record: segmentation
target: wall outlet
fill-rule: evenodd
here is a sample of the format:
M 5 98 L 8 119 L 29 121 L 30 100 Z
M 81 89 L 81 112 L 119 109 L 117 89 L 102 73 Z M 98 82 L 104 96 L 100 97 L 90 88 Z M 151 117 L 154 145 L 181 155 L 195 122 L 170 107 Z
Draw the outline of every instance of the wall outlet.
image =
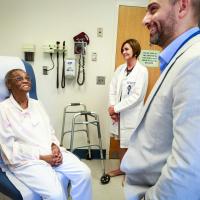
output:
M 43 66 L 43 75 L 48 75 L 48 67 L 47 66 Z
M 97 76 L 96 79 L 96 84 L 99 85 L 105 85 L 105 76 Z
M 96 52 L 92 52 L 91 57 L 92 62 L 93 61 L 97 61 L 97 53 Z
M 104 28 L 101 27 L 97 28 L 97 37 L 103 37 L 103 29 Z

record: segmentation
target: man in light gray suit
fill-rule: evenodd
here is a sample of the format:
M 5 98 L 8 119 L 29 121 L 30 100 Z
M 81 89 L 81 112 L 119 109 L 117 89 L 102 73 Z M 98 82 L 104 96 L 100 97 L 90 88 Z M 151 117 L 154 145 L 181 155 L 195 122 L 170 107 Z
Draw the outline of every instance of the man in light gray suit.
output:
M 160 45 L 163 49 L 159 57 L 160 61 L 161 76 L 160 76 L 147 100 L 138 122 L 137 128 L 132 134 L 128 150 L 123 159 L 121 165 L 121 170 L 126 173 L 125 190 L 126 200 L 137 200 L 141 199 L 152 200 L 200 200 L 200 32 L 198 25 L 200 14 L 200 0 L 150 0 L 147 9 L 143 22 L 150 32 L 150 43 Z

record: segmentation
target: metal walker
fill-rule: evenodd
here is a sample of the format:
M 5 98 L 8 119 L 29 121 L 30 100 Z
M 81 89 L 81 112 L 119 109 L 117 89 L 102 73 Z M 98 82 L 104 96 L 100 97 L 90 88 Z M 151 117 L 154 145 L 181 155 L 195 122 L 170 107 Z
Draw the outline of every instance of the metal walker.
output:
M 110 176 L 105 173 L 105 165 L 103 156 L 103 152 L 101 135 L 99 119 L 98 115 L 94 112 L 91 112 L 87 111 L 86 107 L 84 104 L 80 103 L 70 103 L 64 108 L 63 119 L 62 129 L 61 138 L 61 147 L 63 144 L 64 135 L 68 133 L 71 134 L 70 143 L 70 151 L 73 153 L 76 149 L 88 147 L 88 155 L 87 159 L 91 160 L 92 159 L 91 154 L 91 147 L 95 146 L 99 148 L 100 153 L 100 157 L 102 168 L 103 174 L 100 179 L 101 183 L 105 184 L 109 183 L 110 179 Z M 76 132 L 85 132 L 87 136 L 87 145 L 83 146 L 74 147 L 74 136 Z M 98 144 L 91 144 L 90 142 L 89 125 L 93 125 L 96 126 L 97 130 L 98 140 Z M 74 114 L 72 120 L 72 125 L 71 130 L 69 130 L 65 131 L 65 126 L 66 114 Z M 76 125 L 85 125 L 85 128 L 79 129 L 75 129 Z M 72 110 L 72 106 L 73 108 L 75 106 L 80 108 L 81 109 L 77 111 Z M 80 119 L 80 116 L 85 116 L 81 119 L 85 119 L 83 121 L 77 120 Z

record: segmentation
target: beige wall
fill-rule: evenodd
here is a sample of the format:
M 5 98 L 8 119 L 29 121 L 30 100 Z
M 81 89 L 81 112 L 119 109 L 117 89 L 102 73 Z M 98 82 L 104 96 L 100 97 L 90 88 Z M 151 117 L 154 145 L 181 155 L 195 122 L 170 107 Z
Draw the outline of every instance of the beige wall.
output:
M 44 105 L 50 117 L 52 123 L 55 128 L 57 136 L 60 138 L 61 127 L 62 123 L 62 114 L 64 106 L 71 102 L 81 102 L 86 104 L 89 110 L 97 112 L 100 118 L 102 135 L 103 135 L 103 146 L 107 148 L 109 144 L 109 118 L 107 114 L 108 100 L 108 90 L 110 81 L 114 70 L 115 60 L 115 48 L 117 25 L 117 13 L 119 4 L 142 6 L 146 4 L 147 0 L 140 1 L 126 0 L 122 1 L 112 0 L 19 0 L 15 1 L 11 0 L 0 0 L 0 25 L 1 29 L 0 38 L 0 55 L 18 56 L 23 58 L 23 54 L 21 50 L 22 45 L 26 43 L 31 43 L 36 45 L 35 61 L 32 64 L 36 73 L 38 93 L 39 98 Z M 42 49 L 42 45 L 51 42 L 61 41 L 65 40 L 68 52 L 66 57 L 73 57 L 73 36 L 82 31 L 86 32 L 90 39 L 90 44 L 87 49 L 86 64 L 86 81 L 84 86 L 78 86 L 75 81 L 66 85 L 66 89 L 56 89 L 56 69 L 50 72 L 48 76 L 42 75 L 42 66 L 46 65 L 51 66 L 50 57 L 43 53 Z M 96 76 L 106 76 L 106 85 L 96 85 Z M 97 38 L 97 27 L 103 27 L 103 38 Z M 96 52 L 98 56 L 97 62 L 91 61 L 91 52 Z M 62 64 L 62 60 L 60 60 L 60 65 Z

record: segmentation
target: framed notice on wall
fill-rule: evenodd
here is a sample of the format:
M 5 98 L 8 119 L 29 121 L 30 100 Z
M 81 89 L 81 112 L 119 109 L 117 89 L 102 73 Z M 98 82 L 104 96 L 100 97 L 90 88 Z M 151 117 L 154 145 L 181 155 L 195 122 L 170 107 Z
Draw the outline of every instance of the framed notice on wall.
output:
M 156 50 L 141 50 L 141 53 L 139 57 L 139 61 L 144 65 L 147 67 L 157 67 L 159 66 L 159 62 L 158 58 L 160 51 Z

